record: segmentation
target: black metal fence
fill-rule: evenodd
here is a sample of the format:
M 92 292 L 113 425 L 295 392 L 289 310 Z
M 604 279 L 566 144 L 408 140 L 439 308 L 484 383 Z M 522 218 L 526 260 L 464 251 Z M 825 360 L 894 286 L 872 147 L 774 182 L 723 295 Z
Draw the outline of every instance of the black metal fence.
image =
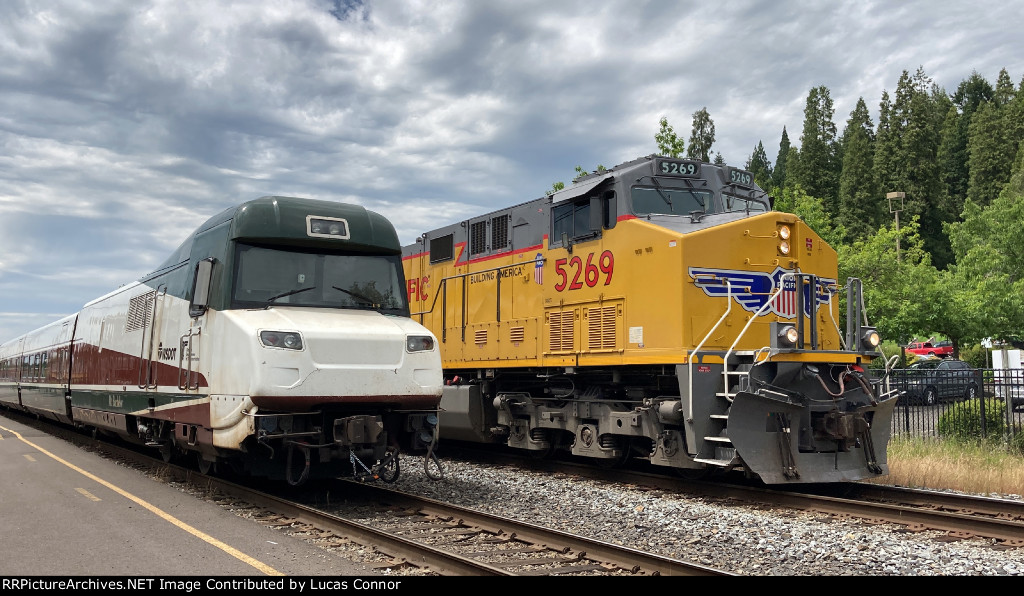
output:
M 873 375 L 875 382 L 880 383 L 881 393 L 896 391 L 899 395 L 892 422 L 893 437 L 904 435 L 926 437 L 939 437 L 939 419 L 959 403 L 984 397 L 978 408 L 979 428 L 991 433 L 985 422 L 995 415 L 1003 421 L 1006 434 L 1011 436 L 1024 431 L 1024 369 L 974 369 L 970 367 L 958 369 L 893 369 L 887 377 L 879 371 Z M 992 412 L 994 407 L 999 415 Z

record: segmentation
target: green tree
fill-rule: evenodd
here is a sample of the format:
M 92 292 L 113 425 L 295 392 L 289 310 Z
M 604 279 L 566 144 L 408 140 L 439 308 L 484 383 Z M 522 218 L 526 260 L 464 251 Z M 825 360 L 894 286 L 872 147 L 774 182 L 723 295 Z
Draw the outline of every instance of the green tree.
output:
M 745 164 L 745 168 L 753 174 L 755 182 L 763 189 L 771 189 L 772 173 L 772 167 L 767 158 L 762 142 L 759 141 L 752 154 Z
M 973 117 L 968 130 L 969 178 L 967 198 L 976 204 L 982 206 L 988 205 L 1000 192 L 1009 179 L 1014 157 L 1011 142 L 1007 137 L 1007 130 L 1003 110 L 995 101 L 981 104 Z
M 839 278 L 841 282 L 850 277 L 860 278 L 864 286 L 865 309 L 871 323 L 875 325 L 883 337 L 905 344 L 933 324 L 945 309 L 939 292 L 938 273 L 930 262 L 930 256 L 924 248 L 919 232 L 919 221 L 915 218 L 901 226 L 897 234 L 894 224 L 882 227 L 876 233 L 847 245 L 839 245 Z
M 710 156 L 711 148 L 715 140 L 715 126 L 705 106 L 693 113 L 692 129 L 687 149 L 687 156 L 692 159 L 698 159 L 704 162 L 710 162 Z
M 963 118 L 955 106 L 950 106 L 940 131 L 940 140 L 936 157 L 947 200 L 947 208 L 954 216 L 958 216 L 962 209 L 966 198 L 969 175 L 969 164 L 967 148 L 967 129 L 962 124 Z
M 772 186 L 779 189 L 785 188 L 787 173 L 787 162 L 790 146 L 790 142 L 787 131 L 784 125 L 772 177 Z
M 788 173 L 796 176 L 796 181 L 808 194 L 821 198 L 828 213 L 834 216 L 838 213 L 838 195 L 840 162 L 838 161 L 837 130 L 833 120 L 834 108 L 828 87 L 820 86 L 811 89 L 805 102 L 803 131 L 801 139 L 799 169 Z
M 715 165 L 722 166 L 726 165 L 726 160 L 725 162 L 724 158 L 720 152 L 716 152 L 713 162 Z
M 798 171 L 800 167 L 800 153 L 797 147 L 790 146 L 785 159 L 785 169 L 790 173 L 786 173 L 784 189 L 791 189 L 799 185 L 796 178 L 792 173 Z
M 996 199 L 986 206 L 982 207 L 969 200 L 963 210 L 963 221 L 948 224 L 947 228 L 956 260 L 953 270 L 958 284 L 976 297 L 971 305 L 976 317 L 977 328 L 973 334 L 976 338 L 993 337 L 1019 341 L 1024 335 L 1024 310 L 1020 306 L 1024 301 L 1024 243 L 1020 243 L 1020 222 L 1024 220 L 1024 150 L 1018 152 L 1013 177 Z
M 654 136 L 658 147 L 659 154 L 669 157 L 676 158 L 683 156 L 685 144 L 683 140 L 677 136 L 673 128 L 668 122 L 667 118 L 663 117 L 660 121 L 660 127 L 659 132 Z
M 876 144 L 876 171 L 879 176 L 879 192 L 883 194 L 894 191 L 904 192 L 906 196 L 901 220 L 918 217 L 920 221 L 920 233 L 926 249 L 932 256 L 932 263 L 939 268 L 944 268 L 953 260 L 947 239 L 942 227 L 948 212 L 942 208 L 946 201 L 943 184 L 937 165 L 939 131 L 944 113 L 940 115 L 933 84 L 921 68 L 912 75 L 903 70 L 891 106 L 885 106 L 887 96 L 883 96 L 883 104 Z
M 846 242 L 865 238 L 876 230 L 882 222 L 882 207 L 883 200 L 875 185 L 873 168 L 874 162 L 874 132 L 869 112 L 863 98 L 860 97 L 847 122 L 842 139 L 843 151 L 843 165 L 840 176 L 838 220 L 846 230 Z
M 1004 68 L 999 72 L 993 98 L 994 102 L 1000 107 L 1004 107 L 1012 103 L 1016 93 L 1007 70 Z

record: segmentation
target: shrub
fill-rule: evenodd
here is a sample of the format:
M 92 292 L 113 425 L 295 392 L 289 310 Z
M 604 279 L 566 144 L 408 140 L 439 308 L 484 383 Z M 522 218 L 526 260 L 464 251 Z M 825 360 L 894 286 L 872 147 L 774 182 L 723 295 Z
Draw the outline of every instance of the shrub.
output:
M 959 353 L 960 359 L 968 363 L 973 367 L 982 369 L 991 367 L 987 360 L 987 350 L 979 344 L 972 344 L 970 345 L 963 345 L 959 346 Z
M 942 413 L 939 419 L 937 429 L 940 436 L 966 441 L 976 440 L 991 437 L 1002 437 L 1005 429 L 1002 403 L 993 399 L 985 399 L 985 426 L 986 434 L 983 438 L 981 427 L 981 398 L 967 401 L 954 403 L 949 409 Z

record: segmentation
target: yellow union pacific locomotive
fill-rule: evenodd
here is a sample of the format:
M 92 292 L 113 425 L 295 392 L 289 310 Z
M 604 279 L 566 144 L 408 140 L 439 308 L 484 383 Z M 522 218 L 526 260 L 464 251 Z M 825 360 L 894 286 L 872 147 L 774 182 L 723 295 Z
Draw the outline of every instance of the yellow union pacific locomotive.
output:
M 744 169 L 652 155 L 578 178 L 572 186 L 546 196 L 426 232 L 402 251 L 412 314 L 440 339 L 445 380 L 439 430 L 441 439 L 504 444 L 545 456 L 559 449 L 613 466 L 635 457 L 693 478 L 712 470 L 740 470 L 769 484 L 848 481 L 888 474 L 886 450 L 895 398 L 872 385 L 862 366 L 878 356 L 878 333 L 866 323 L 859 279 L 838 283 L 837 252 L 795 215 L 774 211 L 770 199 Z M 846 296 L 845 318 L 839 313 L 842 294 Z

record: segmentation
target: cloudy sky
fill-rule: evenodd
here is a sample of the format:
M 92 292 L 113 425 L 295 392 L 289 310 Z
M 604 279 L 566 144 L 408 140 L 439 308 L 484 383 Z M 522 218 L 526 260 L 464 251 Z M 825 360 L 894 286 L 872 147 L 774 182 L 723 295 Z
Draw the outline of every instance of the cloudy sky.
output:
M 570 182 L 577 164 L 589 170 L 653 153 L 660 117 L 688 138 L 694 112 L 706 106 L 717 129 L 713 151 L 742 166 L 760 140 L 774 162 L 783 126 L 798 146 L 807 92 L 818 85 L 829 87 L 840 131 L 859 96 L 864 98 L 876 117 L 882 90 L 893 92 L 902 71 L 921 68 L 949 93 L 974 70 L 993 83 L 1005 67 L 1016 85 L 1024 74 L 1024 42 L 1020 30 L 1024 3 L 1014 0 L 829 1 L 543 0 L 490 1 L 354 0 L 5 0 L 0 40 L 0 342 L 43 325 L 152 270 L 204 219 L 236 203 L 272 193 L 359 203 L 392 219 L 406 244 L 423 231 L 492 209 L 539 197 L 557 181 Z

